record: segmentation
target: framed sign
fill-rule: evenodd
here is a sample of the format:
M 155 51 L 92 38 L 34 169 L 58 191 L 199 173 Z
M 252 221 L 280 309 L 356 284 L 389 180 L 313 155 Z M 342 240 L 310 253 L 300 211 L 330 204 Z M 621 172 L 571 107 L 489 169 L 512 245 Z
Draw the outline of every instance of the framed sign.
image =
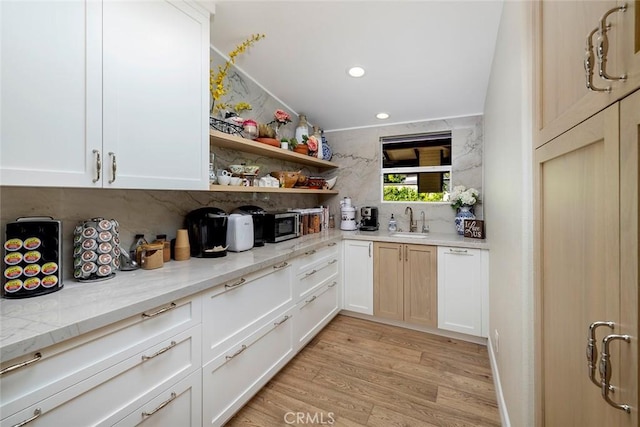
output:
M 485 229 L 483 220 L 471 219 L 466 219 L 464 222 L 464 237 L 483 239 L 485 238 Z

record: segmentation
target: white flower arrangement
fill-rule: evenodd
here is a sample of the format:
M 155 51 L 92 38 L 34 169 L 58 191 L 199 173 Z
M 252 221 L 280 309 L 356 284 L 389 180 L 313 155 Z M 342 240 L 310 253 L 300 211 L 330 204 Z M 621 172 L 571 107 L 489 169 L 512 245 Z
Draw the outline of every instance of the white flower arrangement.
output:
M 449 196 L 449 201 L 451 202 L 452 208 L 456 210 L 463 206 L 472 206 L 479 201 L 479 193 L 477 189 L 471 188 L 467 189 L 466 187 L 461 185 L 462 186 L 455 186 Z

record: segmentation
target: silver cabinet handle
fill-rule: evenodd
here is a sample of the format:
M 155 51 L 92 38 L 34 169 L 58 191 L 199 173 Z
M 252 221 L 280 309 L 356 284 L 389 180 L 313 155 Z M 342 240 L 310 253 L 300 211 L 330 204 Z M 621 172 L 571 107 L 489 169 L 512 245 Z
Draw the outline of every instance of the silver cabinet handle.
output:
M 310 303 L 317 299 L 317 296 L 313 295 L 315 296 L 313 296 L 308 300 L 305 301 L 305 303 Z
M 398 251 L 399 253 L 399 261 L 402 261 L 402 257 L 403 249 L 402 245 L 400 245 L 400 250 Z
M 598 356 L 596 342 L 596 329 L 602 326 L 606 326 L 614 330 L 614 322 L 604 321 L 597 321 L 592 323 L 591 323 L 588 329 L 588 343 L 586 349 L 586 357 L 587 359 L 589 372 L 588 375 L 590 379 L 596 386 L 601 387 L 601 383 L 595 378 L 595 374 L 597 363 L 597 358 Z
M 285 315 L 283 319 L 279 321 L 274 323 L 274 326 L 278 326 L 282 324 L 288 320 L 291 316 L 287 315 Z
M 240 280 L 232 284 L 227 284 L 226 283 L 225 288 L 230 289 L 230 288 L 234 288 L 243 284 L 246 282 L 246 279 L 242 278 Z
M 277 270 L 277 269 L 281 269 L 287 267 L 289 264 L 286 262 L 281 263 L 283 264 L 273 266 L 273 268 Z
M 369 257 L 371 258 L 372 254 L 372 243 L 369 243 L 368 248 Z
M 176 304 L 172 302 L 171 304 L 156 311 L 151 313 L 142 313 L 142 317 L 146 319 L 147 318 L 155 317 L 156 316 L 173 309 L 177 307 L 177 305 Z
M 337 245 L 337 243 L 335 242 L 331 242 L 333 243 L 330 243 L 326 246 L 332 247 Z
M 595 87 L 593 84 L 593 67 L 595 58 L 593 52 L 593 47 L 592 40 L 593 36 L 598 30 L 597 26 L 587 35 L 586 40 L 585 50 L 584 57 L 584 65 L 586 81 L 586 86 L 589 91 L 598 92 L 607 92 L 607 93 L 611 91 L 611 87 L 601 88 Z
M 404 246 L 405 252 L 405 261 L 407 261 L 407 263 L 409 259 L 408 256 L 408 246 L 406 245 Z
M 234 354 L 225 356 L 226 361 L 227 360 L 230 360 L 236 357 L 246 350 L 247 348 L 247 346 L 246 345 L 242 345 L 240 349 L 235 352 Z
M 316 250 L 315 249 L 304 253 L 304 255 L 311 255 L 316 253 Z
M 624 81 L 627 77 L 625 73 L 618 77 L 610 76 L 606 71 L 606 66 L 609 43 L 607 33 L 610 26 L 606 21 L 609 15 L 618 12 L 624 12 L 628 9 L 626 3 L 621 6 L 613 8 L 606 12 L 601 18 L 599 22 L 597 37 L 597 46 L 596 50 L 598 58 L 599 75 L 602 79 L 610 81 Z
M 34 363 L 38 361 L 42 358 L 42 353 L 38 352 L 34 354 L 33 358 L 16 364 L 3 369 L 0 371 L 0 375 L 3 375 L 13 371 L 29 365 Z
M 177 396 L 178 395 L 174 392 L 173 391 L 170 395 L 169 399 L 168 399 L 160 404 L 160 405 L 150 412 L 142 412 L 142 416 L 143 418 L 150 417 L 173 401 Z
M 332 282 L 329 286 L 328 284 L 328 288 L 331 288 L 337 285 L 337 281 Z
M 326 264 L 331 265 L 336 263 L 339 261 L 336 259 L 334 259 L 330 261 Z
M 111 158 L 112 177 L 113 178 L 108 181 L 110 185 L 112 183 L 116 180 L 117 165 L 115 152 L 110 152 L 108 153 Z
M 150 359 L 152 359 L 168 351 L 177 345 L 176 341 L 171 341 L 171 343 L 167 346 L 159 350 L 155 353 L 149 356 L 145 355 L 142 355 L 142 361 L 146 361 Z
M 464 249 L 454 249 L 450 248 L 449 251 L 450 253 L 455 254 L 467 254 L 468 252 L 468 250 Z
M 313 271 L 312 269 L 312 271 L 305 274 L 305 277 L 308 277 L 316 273 L 318 271 L 314 269 Z
M 609 394 L 613 387 L 610 385 L 611 373 L 611 365 L 609 347 L 611 341 L 618 340 L 622 340 L 629 343 L 632 338 L 628 335 L 621 335 L 613 334 L 605 337 L 602 342 L 603 348 L 601 355 L 600 365 L 601 385 L 601 390 L 603 399 L 612 406 L 617 409 L 623 410 L 627 413 L 631 412 L 630 406 L 626 404 L 619 404 L 611 400 Z
M 41 409 L 40 408 L 36 408 L 34 411 L 34 415 L 31 417 L 19 423 L 12 426 L 13 427 L 21 427 L 33 421 L 39 417 L 42 413 Z
M 96 177 L 91 181 L 94 183 L 98 182 L 101 178 L 101 166 L 102 168 L 101 162 L 101 158 L 99 150 L 94 149 L 91 151 L 95 154 L 96 160 Z

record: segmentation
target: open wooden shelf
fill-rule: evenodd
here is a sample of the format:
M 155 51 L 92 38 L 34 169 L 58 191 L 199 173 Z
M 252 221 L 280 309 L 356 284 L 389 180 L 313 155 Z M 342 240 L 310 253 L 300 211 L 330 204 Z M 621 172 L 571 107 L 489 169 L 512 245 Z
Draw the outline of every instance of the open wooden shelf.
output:
M 209 191 L 216 192 L 252 193 L 277 193 L 300 194 L 334 195 L 340 193 L 336 190 L 311 189 L 307 188 L 289 188 L 267 187 L 245 186 L 216 185 L 214 184 L 209 186 Z
M 216 130 L 210 129 L 210 145 L 250 153 L 291 162 L 323 169 L 337 168 L 338 165 L 329 161 L 319 159 L 262 143 L 237 136 L 228 134 Z M 325 193 L 329 195 L 335 193 Z M 264 189 L 269 187 L 260 187 Z M 291 189 L 282 189 L 285 190 L 293 190 Z

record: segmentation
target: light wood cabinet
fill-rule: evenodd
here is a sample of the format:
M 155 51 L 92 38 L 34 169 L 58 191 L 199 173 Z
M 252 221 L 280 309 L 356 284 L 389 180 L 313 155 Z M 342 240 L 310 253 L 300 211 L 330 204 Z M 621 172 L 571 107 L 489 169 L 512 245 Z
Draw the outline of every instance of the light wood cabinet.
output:
M 640 132 L 640 92 L 636 92 L 592 117 L 535 151 L 535 173 L 536 261 L 536 378 L 540 379 L 537 390 L 537 425 L 638 426 L 638 203 L 638 136 Z M 601 359 L 603 336 L 611 334 L 630 334 L 631 342 L 617 341 L 611 345 L 611 384 L 616 388 L 610 399 L 632 406 L 630 414 L 615 408 L 603 400 L 597 367 Z M 597 329 L 595 337 L 598 351 L 595 355 L 593 376 L 596 385 L 590 379 L 584 352 L 589 325 L 597 321 L 615 322 L 614 330 L 604 326 Z M 580 408 L 580 411 L 567 411 L 567 407 Z
M 0 2 L 1 35 L 3 48 L 0 81 L 2 90 L 0 126 L 0 180 L 3 185 L 167 189 L 208 189 L 208 113 L 209 16 L 191 3 L 173 0 L 112 2 L 74 0 L 63 2 Z
M 639 10 L 637 1 L 545 1 L 534 2 L 536 20 L 534 37 L 535 51 L 535 93 L 536 97 L 535 144 L 539 146 L 557 136 L 640 87 L 640 47 Z M 600 77 L 597 50 L 601 38 L 597 30 L 601 19 L 607 12 L 617 9 L 624 4 L 628 5 L 625 12 L 613 12 L 607 16 L 606 22 L 612 26 L 606 31 L 608 46 L 604 67 L 606 74 L 615 77 L 625 74 L 628 78 L 623 81 L 609 81 Z M 591 79 L 594 92 L 587 89 L 587 74 L 585 70 L 585 57 L 588 35 L 591 35 L 593 56 L 590 62 L 593 71 Z M 611 91 L 600 91 L 607 88 Z
M 418 245 L 375 242 L 374 247 L 374 315 L 381 317 L 405 321 L 409 323 L 435 327 L 437 323 L 437 256 L 436 247 L 425 245 Z
M 369 241 L 351 240 L 344 240 L 343 245 L 343 254 L 344 258 L 343 267 L 343 293 L 344 301 L 343 308 L 346 310 L 372 315 L 373 313 L 373 242 Z

